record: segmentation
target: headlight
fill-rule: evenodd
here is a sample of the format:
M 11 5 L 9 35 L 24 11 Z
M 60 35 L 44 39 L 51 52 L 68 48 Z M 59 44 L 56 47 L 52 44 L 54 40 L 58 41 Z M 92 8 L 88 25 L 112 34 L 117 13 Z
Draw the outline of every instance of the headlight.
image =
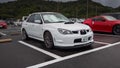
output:
M 64 29 L 58 28 L 58 31 L 62 34 L 66 35 L 67 34 L 73 34 L 72 31 Z

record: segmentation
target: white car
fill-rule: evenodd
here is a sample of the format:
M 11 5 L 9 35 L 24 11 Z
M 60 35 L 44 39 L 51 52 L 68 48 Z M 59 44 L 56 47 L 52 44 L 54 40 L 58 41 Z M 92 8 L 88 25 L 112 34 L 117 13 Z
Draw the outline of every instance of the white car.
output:
M 79 23 L 83 23 L 85 19 L 83 18 L 78 19 L 80 18 L 71 18 L 69 19 L 73 22 Z
M 93 32 L 92 32 L 90 27 L 86 25 L 72 22 L 70 22 L 70 20 L 61 14 L 60 13 L 52 12 L 37 12 L 39 13 L 34 13 L 30 14 L 26 20 L 26 21 L 23 22 L 21 30 L 22 32 L 22 39 L 28 39 L 29 37 L 32 38 L 42 41 L 44 41 L 46 47 L 49 48 L 53 48 L 54 46 L 61 47 L 78 47 L 89 46 L 94 42 L 93 37 Z
M 19 19 L 13 23 L 15 24 L 13 25 L 17 26 L 21 26 L 22 24 L 22 20 Z

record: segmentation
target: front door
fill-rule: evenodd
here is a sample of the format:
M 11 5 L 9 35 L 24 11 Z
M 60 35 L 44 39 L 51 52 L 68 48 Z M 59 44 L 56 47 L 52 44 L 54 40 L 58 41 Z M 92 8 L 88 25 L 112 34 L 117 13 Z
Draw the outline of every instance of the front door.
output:
M 93 30 L 96 31 L 103 31 L 103 32 L 108 30 L 108 25 L 109 27 L 107 20 L 105 20 L 105 19 L 101 17 L 97 17 L 95 21 L 94 19 L 92 22 Z

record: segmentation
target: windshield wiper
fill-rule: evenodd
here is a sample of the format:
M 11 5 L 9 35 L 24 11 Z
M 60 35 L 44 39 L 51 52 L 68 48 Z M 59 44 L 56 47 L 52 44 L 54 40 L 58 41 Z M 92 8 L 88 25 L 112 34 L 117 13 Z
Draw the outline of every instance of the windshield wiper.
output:
M 67 22 L 65 21 L 56 21 L 59 22 Z

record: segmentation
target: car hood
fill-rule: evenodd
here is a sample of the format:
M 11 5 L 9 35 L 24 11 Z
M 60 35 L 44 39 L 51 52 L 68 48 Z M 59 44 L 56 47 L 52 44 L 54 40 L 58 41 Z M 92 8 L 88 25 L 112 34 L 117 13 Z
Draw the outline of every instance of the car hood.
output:
M 58 23 L 51 23 L 53 24 L 49 23 L 51 24 L 45 24 L 54 28 L 60 28 L 70 30 L 77 30 L 86 29 L 90 29 L 90 27 L 84 24 L 77 23 L 71 24 Z

